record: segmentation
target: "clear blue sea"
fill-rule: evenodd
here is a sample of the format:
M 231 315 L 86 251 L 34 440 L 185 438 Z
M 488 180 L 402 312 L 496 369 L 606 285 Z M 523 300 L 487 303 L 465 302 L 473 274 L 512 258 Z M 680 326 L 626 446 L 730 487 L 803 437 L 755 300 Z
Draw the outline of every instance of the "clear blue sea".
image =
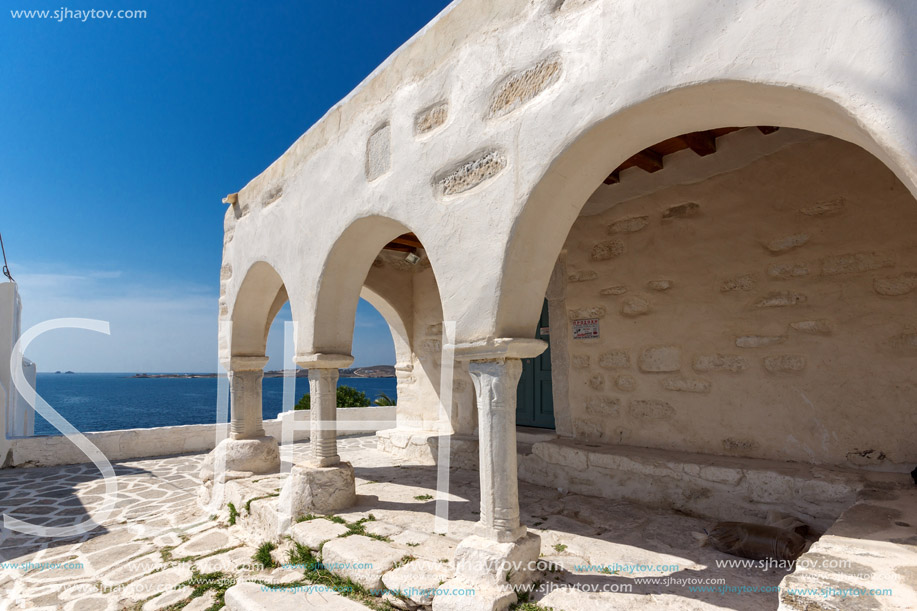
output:
M 213 423 L 216 419 L 218 380 L 214 378 L 183 379 L 179 378 L 152 379 L 148 378 L 133 378 L 131 373 L 115 373 L 99 374 L 77 373 L 73 374 L 37 373 L 37 391 L 48 403 L 81 432 L 85 432 L 178 425 Z M 381 392 L 396 399 L 396 378 L 341 378 L 339 384 L 353 387 L 364 392 L 373 401 Z M 263 382 L 263 419 L 274 419 L 282 409 L 282 378 L 265 378 Z M 36 413 L 35 435 L 54 435 L 60 433 Z M 296 399 L 308 393 L 308 378 L 296 378 Z

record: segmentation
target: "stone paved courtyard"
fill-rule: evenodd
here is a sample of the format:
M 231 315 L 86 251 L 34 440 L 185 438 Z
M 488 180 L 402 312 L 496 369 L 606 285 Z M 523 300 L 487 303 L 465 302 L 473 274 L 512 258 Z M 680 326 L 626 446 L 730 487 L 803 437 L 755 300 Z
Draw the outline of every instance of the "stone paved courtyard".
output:
M 192 583 L 201 574 L 228 584 L 249 580 L 278 584 L 303 582 L 303 569 L 281 568 L 265 569 L 252 559 L 259 542 L 245 532 L 246 508 L 240 506 L 236 525 L 231 526 L 227 510 L 212 516 L 198 506 L 198 467 L 203 454 L 127 461 L 115 464 L 120 494 L 116 512 L 97 531 L 68 540 L 49 540 L 4 532 L 0 545 L 0 609 L 217 609 L 219 589 Z M 778 569 L 717 568 L 716 560 L 732 558 L 696 544 L 692 534 L 710 526 L 710 522 L 635 505 L 520 484 L 520 497 L 524 523 L 541 536 L 543 559 L 554 566 L 530 598 L 555 609 L 776 609 L 778 600 L 776 592 L 732 594 L 690 592 L 687 584 L 766 587 L 777 586 L 786 573 Z M 341 438 L 340 453 L 356 467 L 358 505 L 340 516 L 347 524 L 324 524 L 325 538 L 343 534 L 361 519 L 365 534 L 384 541 L 393 556 L 409 556 L 442 568 L 445 582 L 457 543 L 471 532 L 478 515 L 478 473 L 454 468 L 451 473 L 450 529 L 446 536 L 433 534 L 436 467 L 408 464 L 376 450 L 375 436 Z M 59 526 L 81 520 L 102 502 L 103 483 L 92 464 L 63 467 L 9 470 L 0 474 L 0 512 L 38 524 Z M 354 545 L 368 537 L 362 536 L 349 542 L 344 538 L 325 548 L 325 563 L 333 552 L 344 558 L 360 553 Z M 286 563 L 289 541 L 272 552 L 277 563 Z M 657 584 L 636 583 L 642 577 L 673 578 Z M 302 457 L 309 443 L 297 444 L 295 454 Z M 310 521 L 294 527 L 303 532 Z

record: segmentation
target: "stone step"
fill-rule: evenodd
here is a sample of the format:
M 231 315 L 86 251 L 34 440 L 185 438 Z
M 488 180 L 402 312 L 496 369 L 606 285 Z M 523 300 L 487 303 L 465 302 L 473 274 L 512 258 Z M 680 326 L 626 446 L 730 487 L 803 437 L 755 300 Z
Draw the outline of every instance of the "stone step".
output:
M 269 590 L 259 584 L 251 583 L 242 583 L 229 588 L 225 594 L 225 609 L 231 611 L 365 611 L 368 607 L 341 595 L 326 586 L 320 585 L 311 585 Z

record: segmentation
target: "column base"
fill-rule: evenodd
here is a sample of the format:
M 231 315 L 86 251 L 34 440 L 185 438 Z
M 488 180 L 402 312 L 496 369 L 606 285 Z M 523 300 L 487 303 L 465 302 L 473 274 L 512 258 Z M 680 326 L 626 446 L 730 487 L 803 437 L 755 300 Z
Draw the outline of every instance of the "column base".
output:
M 501 542 L 475 535 L 465 538 L 456 549 L 455 556 L 456 577 L 484 586 L 514 586 L 532 583 L 541 575 L 539 560 L 541 544 L 541 537 L 533 533 L 528 533 L 514 542 Z
M 225 472 L 231 472 L 241 477 L 257 474 L 278 473 L 280 469 L 279 445 L 276 439 L 270 436 L 263 436 L 258 438 L 244 439 L 225 439 L 205 457 L 201 467 L 200 476 L 202 482 L 213 481 L 218 463 L 218 457 L 221 452 L 225 452 Z
M 313 513 L 332 513 L 351 506 L 356 503 L 354 471 L 352 465 L 346 462 L 341 462 L 331 467 L 320 467 L 307 464 L 294 465 L 289 476 L 283 486 L 280 494 L 278 508 L 282 515 L 286 515 L 288 510 L 290 519 L 294 522 L 298 517 Z

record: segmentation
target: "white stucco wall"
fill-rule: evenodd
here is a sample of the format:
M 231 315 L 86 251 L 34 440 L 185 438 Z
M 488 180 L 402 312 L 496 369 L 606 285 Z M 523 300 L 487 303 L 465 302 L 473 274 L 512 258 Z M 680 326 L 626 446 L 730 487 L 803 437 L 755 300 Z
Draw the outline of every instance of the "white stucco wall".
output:
M 452 4 L 235 197 L 226 218 L 222 319 L 239 321 L 249 315 L 234 308 L 244 279 L 255 261 L 268 262 L 286 284 L 295 318 L 303 323 L 297 338 L 298 352 L 350 352 L 352 315 L 364 276 L 382 244 L 407 229 L 415 232 L 427 248 L 442 298 L 444 318 L 458 322 L 458 340 L 527 336 L 538 314 L 550 273 L 569 230 L 590 194 L 612 168 L 632 153 L 665 138 L 695 130 L 734 125 L 780 125 L 829 134 L 859 144 L 881 159 L 912 191 L 917 173 L 917 102 L 913 61 L 916 6 L 911 3 L 852 0 L 841 5 L 833 0 L 752 2 L 598 0 L 573 2 L 463 0 Z M 247 350 L 224 337 L 225 350 Z M 309 256 L 303 258 L 300 244 L 309 244 Z
M 722 137 L 717 154 L 701 158 L 686 150 L 653 176 L 637 169 L 624 172 L 620 185 L 602 186 L 590 199 L 592 214 L 579 217 L 564 245 L 567 279 L 565 302 L 567 319 L 599 318 L 601 338 L 573 341 L 570 332 L 551 334 L 552 349 L 562 341 L 570 355 L 566 370 L 554 370 L 555 378 L 569 376 L 569 406 L 574 435 L 585 443 L 592 442 L 881 469 L 910 471 L 917 460 L 913 431 L 917 429 L 917 382 L 914 375 L 917 341 L 913 317 L 917 283 L 917 204 L 913 197 L 888 168 L 859 147 L 833 138 L 811 136 L 737 169 L 698 181 L 690 180 L 691 172 L 716 171 L 770 139 L 753 130 Z M 621 202 L 617 198 L 639 180 L 648 194 Z M 670 175 L 682 175 L 687 184 L 665 186 Z M 667 211 L 686 212 L 666 219 Z
M 20 336 L 22 303 L 18 291 L 18 287 L 15 282 L 2 282 L 0 286 L 0 392 L 3 396 L 0 402 L 0 465 L 4 464 L 10 448 L 8 438 L 32 435 L 34 430 L 34 411 L 12 384 L 10 365 L 13 349 Z M 36 374 L 36 365 L 27 359 L 22 359 L 26 380 L 34 386 Z

